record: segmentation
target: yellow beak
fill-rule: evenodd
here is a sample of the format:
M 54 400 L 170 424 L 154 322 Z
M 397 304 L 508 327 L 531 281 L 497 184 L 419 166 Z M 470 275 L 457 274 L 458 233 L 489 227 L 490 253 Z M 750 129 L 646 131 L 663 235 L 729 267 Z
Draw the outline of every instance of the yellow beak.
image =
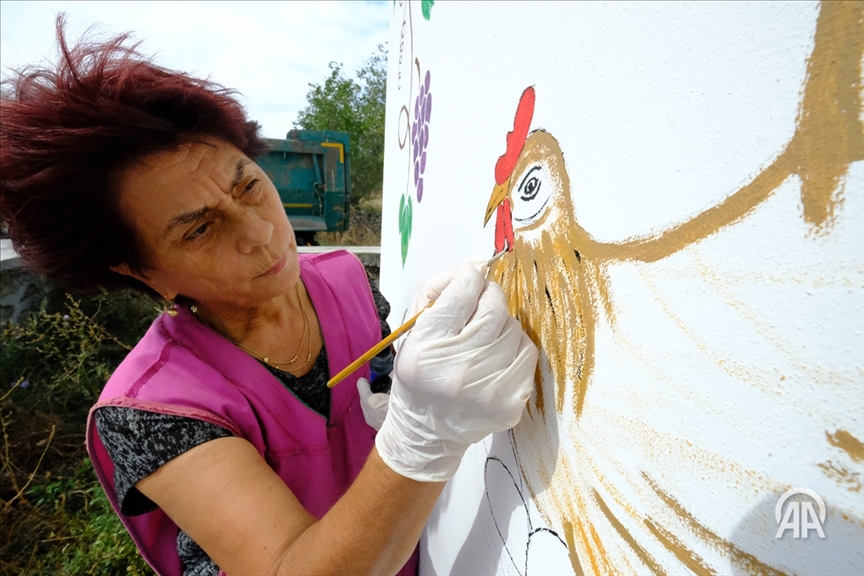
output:
M 509 191 L 510 177 L 504 183 L 495 186 L 487 206 L 484 222 L 484 227 L 497 209 L 497 208 L 504 200 L 508 196 Z

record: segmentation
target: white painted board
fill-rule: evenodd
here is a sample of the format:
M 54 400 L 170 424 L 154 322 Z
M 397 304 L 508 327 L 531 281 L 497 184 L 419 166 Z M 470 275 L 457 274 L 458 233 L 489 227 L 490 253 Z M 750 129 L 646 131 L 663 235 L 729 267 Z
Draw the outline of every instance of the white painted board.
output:
M 489 258 L 501 242 L 513 249 L 495 268 L 516 313 L 541 345 L 541 378 L 520 426 L 472 447 L 441 499 L 423 537 L 422 574 L 683 573 L 863 573 L 864 569 L 864 159 L 861 117 L 861 3 L 773 3 L 443 3 L 410 3 L 394 2 L 390 27 L 381 272 L 382 291 L 392 303 L 391 325 L 400 325 L 419 281 L 470 258 Z M 500 161 L 516 116 L 528 120 L 527 134 L 512 136 L 513 162 Z M 512 217 L 490 203 L 496 188 L 512 207 Z M 824 521 L 815 497 L 802 492 L 776 505 L 793 488 L 809 489 L 825 505 Z M 518 271 L 528 279 L 523 287 L 507 278 Z

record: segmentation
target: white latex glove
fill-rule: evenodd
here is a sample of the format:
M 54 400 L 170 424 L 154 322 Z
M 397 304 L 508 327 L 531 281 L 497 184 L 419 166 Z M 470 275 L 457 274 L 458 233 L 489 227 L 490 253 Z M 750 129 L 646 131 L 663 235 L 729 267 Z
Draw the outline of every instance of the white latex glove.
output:
M 509 315 L 503 291 L 497 284 L 485 280 L 486 262 L 478 261 L 464 264 L 456 270 L 433 277 L 419 288 L 410 315 L 434 301 L 434 305 L 422 314 L 397 353 L 390 396 L 390 408 L 383 425 L 376 438 L 376 446 L 381 457 L 396 472 L 418 481 L 445 481 L 454 475 L 468 446 L 494 432 L 506 430 L 518 423 L 532 388 L 538 350 L 523 331 L 517 320 Z
M 380 430 L 387 414 L 390 397 L 387 393 L 373 393 L 370 388 L 370 384 L 368 380 L 364 378 L 359 378 L 357 382 L 357 386 L 364 418 L 368 425 L 378 430 Z

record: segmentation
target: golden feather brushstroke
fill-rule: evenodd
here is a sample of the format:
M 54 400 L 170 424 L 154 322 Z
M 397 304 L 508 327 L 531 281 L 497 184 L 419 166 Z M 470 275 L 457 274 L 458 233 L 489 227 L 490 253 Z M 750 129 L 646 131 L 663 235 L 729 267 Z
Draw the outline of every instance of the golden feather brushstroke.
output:
M 646 550 L 638 544 L 629 532 L 623 525 L 614 515 L 604 501 L 598 492 L 594 489 L 593 494 L 596 502 L 610 523 L 619 535 L 637 555 L 647 568 L 649 568 L 652 574 L 666 574 L 666 572 Z
M 594 543 L 597 552 L 597 556 L 603 563 L 603 570 L 595 571 L 595 574 L 609 574 L 614 572 L 609 555 L 604 546 L 594 526 L 589 523 L 588 528 L 590 532 L 591 538 L 590 542 Z M 589 542 L 587 538 L 583 542 Z
M 706 565 L 703 559 L 685 546 L 670 532 L 646 518 L 643 520 L 645 524 L 663 546 L 673 553 L 681 562 L 697 576 L 713 576 L 717 573 Z
M 825 476 L 836 481 L 839 486 L 846 489 L 851 492 L 861 492 L 863 487 L 861 479 L 861 474 L 857 472 L 852 471 L 841 465 L 829 460 L 829 461 L 818 463 L 817 465 L 822 471 Z
M 582 522 L 577 516 L 572 519 L 576 524 L 579 531 L 580 539 L 577 541 L 584 544 L 583 548 L 590 561 L 593 570 L 593 574 L 598 574 L 611 571 L 611 568 L 601 572 L 597 557 L 599 553 L 595 553 L 587 544 L 590 540 Z M 568 551 L 572 556 L 576 556 L 578 562 L 578 554 L 576 551 L 576 544 L 577 540 L 574 537 L 572 545 L 570 539 L 567 540 L 568 547 Z M 598 550 L 602 550 L 602 545 L 596 537 L 596 532 L 594 535 L 599 546 Z M 572 564 L 574 559 L 571 556 L 571 563 L 574 567 L 574 573 L 576 570 L 576 564 Z M 569 521 L 564 520 L 566 526 L 571 525 Z M 575 536 L 571 532 L 570 537 Z M 581 563 L 577 566 L 581 569 Z M 604 556 L 602 559 L 606 559 Z
M 570 522 L 565 520 L 563 524 L 564 530 L 565 540 L 568 548 L 568 552 L 571 564 L 573 567 L 575 576 L 582 576 L 585 574 L 578 557 L 576 551 L 573 526 Z M 595 573 L 597 573 L 596 563 L 594 563 Z
M 825 433 L 828 441 L 831 445 L 841 449 L 849 455 L 855 462 L 859 463 L 864 462 L 864 443 L 856 438 L 846 430 L 838 430 L 833 434 Z
M 649 475 L 643 471 L 642 475 L 654 491 L 674 513 L 682 519 L 689 528 L 697 537 L 729 557 L 732 561 L 749 574 L 769 576 L 785 576 L 784 572 L 778 570 L 762 562 L 753 555 L 742 550 L 730 542 L 709 529 L 701 523 L 673 497 L 667 492 L 660 488 Z

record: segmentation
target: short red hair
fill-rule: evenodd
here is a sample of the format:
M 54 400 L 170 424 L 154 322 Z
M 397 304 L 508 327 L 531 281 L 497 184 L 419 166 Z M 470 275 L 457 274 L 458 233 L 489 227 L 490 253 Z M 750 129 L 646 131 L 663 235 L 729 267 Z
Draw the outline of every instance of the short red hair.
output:
M 134 270 L 142 269 L 133 229 L 120 216 L 118 209 L 119 175 L 129 165 L 151 155 L 176 150 L 182 143 L 208 136 L 233 144 L 251 158 L 257 158 L 267 149 L 256 122 L 248 120 L 232 91 L 209 81 L 159 67 L 128 43 L 128 33 L 103 42 L 89 41 L 86 35 L 70 49 L 64 37 L 64 16 L 59 15 L 55 26 L 61 56 L 56 66 L 23 68 L 3 83 L 11 87 L 11 93 L 0 101 L 0 219 L 27 268 L 71 287 L 90 289 L 101 286 L 110 289 L 131 285 L 149 292 L 142 283 L 109 270 L 124 262 Z

